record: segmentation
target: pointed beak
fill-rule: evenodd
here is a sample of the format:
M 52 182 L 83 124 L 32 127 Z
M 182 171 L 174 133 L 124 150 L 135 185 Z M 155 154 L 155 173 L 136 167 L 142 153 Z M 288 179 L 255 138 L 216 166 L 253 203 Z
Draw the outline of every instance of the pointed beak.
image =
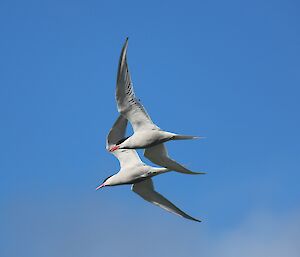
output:
M 120 148 L 118 147 L 120 146 L 116 145 L 112 147 L 108 150 L 111 152 L 112 152 L 116 150 Z
M 105 186 L 104 183 L 100 185 L 95 189 L 97 190 Z

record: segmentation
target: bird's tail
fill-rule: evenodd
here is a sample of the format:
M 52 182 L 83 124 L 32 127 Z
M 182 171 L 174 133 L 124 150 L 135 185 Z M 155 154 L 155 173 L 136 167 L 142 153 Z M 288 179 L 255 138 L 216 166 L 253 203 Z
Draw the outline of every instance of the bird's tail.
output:
M 202 137 L 196 136 L 186 135 L 182 135 L 176 134 L 170 139 L 173 140 L 180 140 L 195 139 L 201 139 L 205 137 Z
M 197 172 L 191 171 L 185 168 L 186 169 L 178 168 L 177 169 L 173 169 L 174 171 L 185 174 L 194 175 L 203 175 L 208 173 L 205 172 Z

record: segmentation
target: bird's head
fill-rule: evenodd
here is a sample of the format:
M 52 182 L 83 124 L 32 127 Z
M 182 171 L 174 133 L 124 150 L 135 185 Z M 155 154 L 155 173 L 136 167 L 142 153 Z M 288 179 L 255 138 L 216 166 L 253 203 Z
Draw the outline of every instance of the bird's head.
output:
M 112 152 L 119 149 L 124 149 L 125 145 L 124 142 L 126 141 L 126 144 L 128 140 L 127 139 L 130 137 L 126 137 L 122 139 L 115 143 L 117 144 L 113 145 L 109 148 L 110 153 L 111 152 Z
M 105 179 L 104 180 L 101 185 L 100 185 L 95 189 L 97 190 L 101 188 L 106 186 L 110 186 L 114 185 L 113 180 L 113 175 L 110 176 Z

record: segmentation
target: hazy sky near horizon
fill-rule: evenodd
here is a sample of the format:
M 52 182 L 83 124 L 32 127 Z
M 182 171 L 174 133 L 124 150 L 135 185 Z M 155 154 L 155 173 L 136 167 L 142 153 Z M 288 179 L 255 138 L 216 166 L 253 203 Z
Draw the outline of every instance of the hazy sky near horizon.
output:
M 0 4 L 0 115 L 1 121 L 0 132 L 0 255 L 12 257 L 62 256 L 66 257 L 125 256 L 196 256 L 227 257 L 299 256 L 300 208 L 299 204 L 300 100 L 300 33 L 299 3 L 295 1 L 185 1 L 152 1 L 148 3 L 139 1 L 38 1 L 2 0 Z M 136 93 L 155 122 L 163 129 L 179 133 L 206 136 L 204 140 L 173 142 L 167 144 L 171 156 L 196 171 L 201 170 L 209 172 L 204 176 L 185 176 L 174 172 L 154 178 L 157 190 L 189 214 L 204 221 L 199 224 L 177 217 L 145 202 L 130 191 L 130 186 L 105 188 L 96 192 L 95 188 L 104 178 L 119 170 L 118 161 L 105 150 L 105 137 L 117 116 L 114 95 L 118 58 L 124 41 L 129 36 L 128 61 Z

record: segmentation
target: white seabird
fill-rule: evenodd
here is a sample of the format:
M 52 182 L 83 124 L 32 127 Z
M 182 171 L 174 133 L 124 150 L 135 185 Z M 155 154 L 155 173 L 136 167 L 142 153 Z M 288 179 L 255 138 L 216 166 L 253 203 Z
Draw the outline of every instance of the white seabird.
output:
M 170 212 L 191 220 L 200 222 L 200 220 L 193 218 L 178 208 L 154 189 L 153 183 L 151 177 L 170 171 L 170 169 L 164 168 L 158 168 L 149 166 L 142 162 L 135 149 L 119 149 L 112 152 L 120 163 L 120 171 L 117 173 L 105 179 L 101 185 L 96 188 L 97 190 L 106 186 L 114 186 L 126 184 L 132 184 L 132 191 L 136 193 L 144 199 Z M 121 115 L 120 115 L 107 136 L 107 142 L 106 146 L 108 150 L 119 141 L 125 137 L 127 123 L 127 119 Z
M 131 123 L 134 133 L 124 141 L 114 145 L 112 145 L 109 151 L 114 151 L 118 149 L 141 149 L 150 147 L 170 140 L 175 140 L 196 139 L 200 137 L 185 135 L 181 135 L 161 130 L 158 126 L 154 124 L 150 117 L 143 106 L 136 97 L 134 91 L 128 67 L 126 54 L 128 45 L 128 37 L 122 49 L 119 64 L 117 78 L 116 94 L 117 108 L 120 113 Z

